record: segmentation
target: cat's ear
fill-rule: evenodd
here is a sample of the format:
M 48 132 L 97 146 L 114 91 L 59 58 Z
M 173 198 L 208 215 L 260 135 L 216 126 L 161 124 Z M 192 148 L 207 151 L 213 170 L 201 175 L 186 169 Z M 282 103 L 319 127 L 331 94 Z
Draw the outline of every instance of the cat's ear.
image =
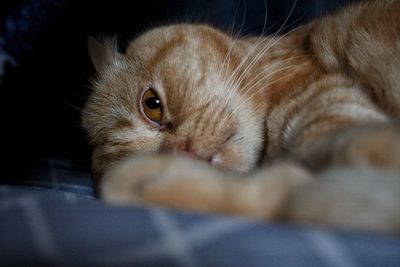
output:
M 98 39 L 92 36 L 88 36 L 87 41 L 88 49 L 91 60 L 97 72 L 101 72 L 103 68 L 110 65 L 115 64 L 118 59 L 119 61 L 120 54 L 118 53 L 116 39 L 114 38 L 106 38 Z

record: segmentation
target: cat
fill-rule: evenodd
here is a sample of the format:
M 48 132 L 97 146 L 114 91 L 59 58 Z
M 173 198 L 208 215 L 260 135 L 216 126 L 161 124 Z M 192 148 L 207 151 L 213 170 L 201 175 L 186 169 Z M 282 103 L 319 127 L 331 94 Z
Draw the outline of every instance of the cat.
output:
M 237 215 L 264 220 L 278 220 L 353 229 L 398 233 L 400 229 L 400 132 L 397 121 L 400 116 L 400 12 L 400 2 L 396 0 L 361 1 L 334 13 L 316 19 L 285 34 L 266 37 L 239 37 L 204 24 L 174 24 L 151 29 L 129 43 L 125 53 L 118 52 L 114 40 L 88 38 L 89 53 L 97 74 L 93 81 L 93 90 L 82 112 L 82 122 L 92 149 L 92 172 L 99 196 L 108 202 L 152 204 L 195 211 Z

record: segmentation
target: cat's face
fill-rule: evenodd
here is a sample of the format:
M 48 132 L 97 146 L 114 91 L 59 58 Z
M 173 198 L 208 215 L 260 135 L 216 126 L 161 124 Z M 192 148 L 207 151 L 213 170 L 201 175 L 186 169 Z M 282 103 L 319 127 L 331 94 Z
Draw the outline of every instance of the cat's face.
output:
M 83 112 L 83 124 L 93 148 L 93 166 L 95 175 L 100 175 L 108 165 L 132 153 L 174 152 L 210 162 L 210 164 L 229 170 L 241 172 L 251 170 L 259 160 L 264 126 L 261 113 L 254 107 L 254 103 L 244 93 L 239 82 L 241 70 L 235 71 L 241 60 L 241 44 L 236 44 L 232 50 L 233 41 L 228 36 L 204 26 L 175 25 L 154 30 L 146 33 L 130 44 L 125 54 L 116 53 L 109 40 L 102 44 L 92 41 L 89 45 L 91 56 L 98 73 L 93 91 Z

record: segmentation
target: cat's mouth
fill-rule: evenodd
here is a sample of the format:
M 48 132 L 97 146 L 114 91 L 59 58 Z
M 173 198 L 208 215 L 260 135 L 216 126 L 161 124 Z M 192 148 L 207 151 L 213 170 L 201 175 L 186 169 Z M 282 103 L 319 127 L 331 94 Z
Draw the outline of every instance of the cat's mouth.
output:
M 229 155 L 227 155 L 230 150 L 230 144 L 232 144 L 234 140 L 240 140 L 244 138 L 236 138 L 236 134 L 237 133 L 233 132 L 225 138 L 225 140 L 218 145 L 216 145 L 214 149 L 204 147 L 205 150 L 197 151 L 191 146 L 191 142 L 187 141 L 179 142 L 172 147 L 172 152 L 188 157 L 195 160 L 199 160 L 207 162 L 213 166 L 220 167 L 224 168 L 227 160 L 230 160 Z
M 232 161 L 232 159 L 229 154 L 230 150 L 231 152 L 230 146 L 234 141 L 239 140 L 241 140 L 245 137 L 238 137 L 236 133 L 237 132 L 234 132 L 230 134 L 220 146 L 220 147 L 210 158 L 208 162 L 213 166 L 220 168 L 227 169 L 227 161 Z

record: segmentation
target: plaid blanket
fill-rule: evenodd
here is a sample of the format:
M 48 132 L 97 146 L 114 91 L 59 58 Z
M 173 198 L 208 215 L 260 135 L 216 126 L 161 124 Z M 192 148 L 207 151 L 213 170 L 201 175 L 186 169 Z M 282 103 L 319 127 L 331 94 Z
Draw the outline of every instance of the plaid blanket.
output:
M 60 158 L 35 162 L 36 169 L 32 171 L 32 176 L 18 182 L 19 185 L 4 185 L 0 187 L 0 266 L 188 266 L 227 266 L 231 267 L 240 266 L 338 266 L 342 267 L 371 266 L 400 266 L 400 237 L 379 235 L 366 233 L 344 232 L 320 228 L 268 223 L 257 223 L 238 218 L 189 213 L 152 207 L 124 206 L 116 206 L 108 205 L 94 198 L 91 190 L 89 174 L 86 170 Z
M 93 185 L 90 174 L 90 171 L 87 164 L 62 158 L 51 157 L 53 158 L 32 158 L 23 163 L 26 165 L 23 172 L 19 173 L 10 173 L 9 178 L 3 179 L 2 183 L 7 184 L 29 187 L 35 189 L 53 189 L 66 192 L 72 192 L 81 195 L 93 197 L 94 195 Z

